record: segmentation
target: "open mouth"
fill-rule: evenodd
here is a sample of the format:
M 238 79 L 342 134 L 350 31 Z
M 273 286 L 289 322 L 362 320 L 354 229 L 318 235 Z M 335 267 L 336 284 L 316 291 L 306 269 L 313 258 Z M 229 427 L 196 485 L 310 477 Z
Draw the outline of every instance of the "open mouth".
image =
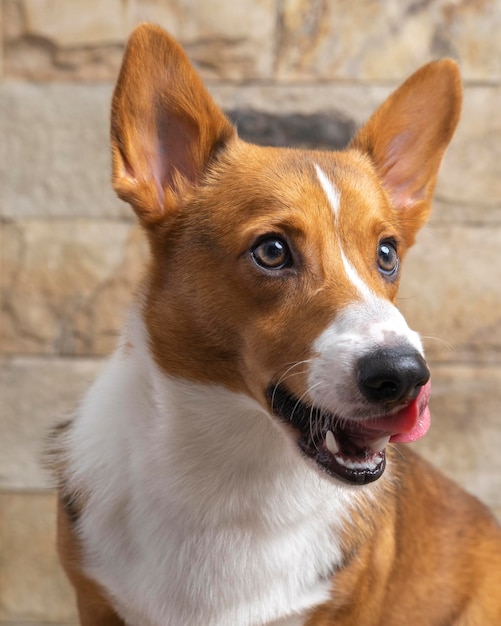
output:
M 292 427 L 298 435 L 298 446 L 305 455 L 316 462 L 320 469 L 328 474 L 351 484 L 361 485 L 370 483 L 381 477 L 384 472 L 386 464 L 386 447 L 389 442 L 411 442 L 421 438 L 427 432 L 430 422 L 428 403 L 431 387 L 430 382 L 419 388 L 415 396 L 402 408 L 395 412 L 364 420 L 348 420 L 317 407 L 302 402 L 296 398 L 282 385 L 269 385 L 267 392 L 268 401 L 274 415 Z

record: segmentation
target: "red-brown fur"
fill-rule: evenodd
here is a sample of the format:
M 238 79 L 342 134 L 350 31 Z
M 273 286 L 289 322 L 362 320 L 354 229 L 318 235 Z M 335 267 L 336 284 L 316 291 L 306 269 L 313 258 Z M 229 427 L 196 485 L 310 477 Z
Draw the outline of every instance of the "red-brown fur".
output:
M 141 26 L 130 41 L 114 95 L 112 114 L 113 185 L 119 196 L 131 203 L 148 235 L 152 252 L 145 290 L 145 317 L 154 357 L 164 372 L 196 381 L 219 384 L 262 400 L 262 390 L 275 373 L 310 356 L 312 342 L 336 312 L 358 296 L 353 284 L 336 281 L 336 269 L 342 261 L 326 235 L 333 217 L 309 163 L 311 155 L 344 193 L 338 226 L 364 281 L 376 293 L 395 302 L 398 282 L 383 284 L 373 269 L 373 241 L 391 235 L 399 240 L 403 256 L 429 212 L 439 164 L 456 125 L 460 106 L 460 84 L 454 64 L 448 60 L 417 72 L 394 97 L 389 99 L 359 132 L 346 151 L 332 154 L 256 147 L 239 140 L 230 124 L 212 101 L 178 45 L 157 27 Z M 353 511 L 354 523 L 344 531 L 345 565 L 334 577 L 331 600 L 313 612 L 307 626 L 493 626 L 501 623 L 501 530 L 486 509 L 406 448 L 393 448 L 389 453 L 394 481 L 381 489 L 372 509 Z M 260 231 L 269 232 L 271 221 L 277 230 L 292 228 L 302 247 L 304 271 L 278 288 L 247 268 L 241 257 Z M 81 573 L 79 540 L 66 508 L 59 506 L 59 547 L 62 561 L 77 592 L 81 619 L 85 626 L 118 626 L 122 624 L 105 592 Z M 305 373 L 300 371 L 289 384 L 299 397 L 306 389 Z M 433 97 L 435 113 L 424 102 Z

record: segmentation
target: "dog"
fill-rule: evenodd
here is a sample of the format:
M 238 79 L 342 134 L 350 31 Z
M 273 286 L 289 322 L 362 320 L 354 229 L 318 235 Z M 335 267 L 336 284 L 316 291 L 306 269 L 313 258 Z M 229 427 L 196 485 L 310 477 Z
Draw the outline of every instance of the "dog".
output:
M 461 82 L 456 63 L 447 59 L 429 63 L 412 75 L 380 106 L 343 151 L 330 152 L 254 146 L 238 138 L 236 130 L 212 100 L 180 46 L 160 27 L 143 23 L 131 34 L 112 100 L 111 137 L 114 190 L 133 207 L 148 238 L 151 253 L 148 268 L 117 349 L 72 416 L 52 432 L 51 460 L 58 483 L 58 547 L 61 560 L 75 591 L 82 626 L 484 626 L 501 624 L 501 529 L 485 507 L 437 471 L 405 445 L 422 437 L 429 428 L 430 376 L 419 335 L 410 329 L 395 305 L 402 262 L 417 233 L 428 218 L 439 165 L 461 114 Z

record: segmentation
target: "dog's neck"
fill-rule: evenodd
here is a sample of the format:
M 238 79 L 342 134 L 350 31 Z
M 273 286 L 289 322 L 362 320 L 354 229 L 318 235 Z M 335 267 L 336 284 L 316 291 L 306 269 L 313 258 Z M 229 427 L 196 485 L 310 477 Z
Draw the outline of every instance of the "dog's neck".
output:
M 349 523 L 351 507 L 362 497 L 362 491 L 334 484 L 309 466 L 261 407 L 247 396 L 220 388 L 168 377 L 155 364 L 147 347 L 149 343 L 137 311 L 132 317 L 123 346 L 119 348 L 88 396 L 81 412 L 92 415 L 93 427 L 88 431 L 89 420 L 76 419 L 74 433 L 79 445 L 74 451 L 73 477 L 77 486 L 80 471 L 88 478 L 93 473 L 92 503 L 80 524 L 87 549 L 107 545 L 107 553 L 95 554 L 88 570 L 121 598 L 131 598 L 121 609 L 126 617 L 150 595 L 155 624 L 201 623 L 234 626 L 248 624 L 243 616 L 255 612 L 257 623 L 266 623 L 302 611 L 328 597 L 328 578 L 343 560 L 342 532 Z M 208 576 L 211 580 L 212 598 L 221 597 L 221 603 L 201 597 L 197 601 L 199 615 L 193 617 L 193 594 Z M 129 519 L 127 528 L 116 525 L 122 515 Z M 178 612 L 173 613 L 172 598 L 178 597 Z M 231 587 L 231 603 L 226 596 L 226 587 Z M 191 565 L 179 565 L 180 557 Z M 242 567 L 246 572 L 245 580 L 241 580 Z M 253 545 L 251 562 L 248 546 Z M 124 572 L 136 572 L 129 578 Z M 170 598 L 168 607 L 162 598 Z M 183 599 L 187 592 L 191 602 Z
M 147 475 L 169 477 L 165 487 L 172 483 L 178 511 L 186 504 L 192 513 L 195 506 L 198 514 L 211 516 L 216 524 L 244 519 L 270 527 L 295 524 L 303 516 L 308 517 L 318 508 L 331 510 L 331 523 L 337 523 L 359 490 L 339 485 L 322 475 L 305 460 L 298 457 L 297 445 L 257 402 L 245 394 L 233 392 L 218 385 L 209 385 L 168 376 L 155 363 L 147 347 L 148 341 L 141 317 L 137 312 L 132 315 L 129 327 L 130 339 L 125 358 L 130 365 L 138 368 L 138 387 L 142 390 L 146 416 L 129 416 L 137 430 L 134 436 L 146 446 L 137 456 L 148 461 Z

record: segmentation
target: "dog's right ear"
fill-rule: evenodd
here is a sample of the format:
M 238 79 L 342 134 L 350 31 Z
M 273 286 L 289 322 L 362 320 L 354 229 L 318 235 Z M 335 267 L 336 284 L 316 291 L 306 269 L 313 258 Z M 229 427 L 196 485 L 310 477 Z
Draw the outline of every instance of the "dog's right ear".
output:
M 218 151 L 237 133 L 211 98 L 181 47 L 161 27 L 142 23 L 132 34 L 127 45 L 113 97 L 111 114 L 112 176 L 113 187 L 120 198 L 131 204 L 145 226 L 153 225 L 163 220 L 178 201 L 180 194 L 189 186 L 196 186 L 202 179 L 208 164 Z

